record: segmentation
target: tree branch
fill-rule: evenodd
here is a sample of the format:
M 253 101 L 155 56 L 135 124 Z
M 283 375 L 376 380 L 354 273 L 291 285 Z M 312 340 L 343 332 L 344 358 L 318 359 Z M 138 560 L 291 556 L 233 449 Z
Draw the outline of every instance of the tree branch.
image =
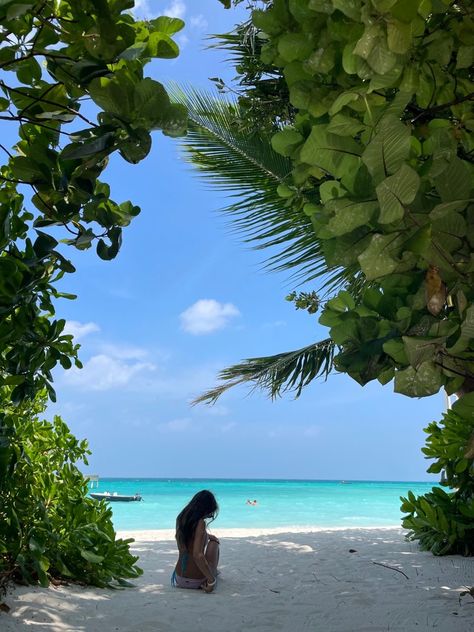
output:
M 400 573 L 408 580 L 409 578 L 404 572 L 399 569 L 396 568 L 385 564 L 373 561 L 372 562 L 373 564 L 381 566 L 398 572 Z

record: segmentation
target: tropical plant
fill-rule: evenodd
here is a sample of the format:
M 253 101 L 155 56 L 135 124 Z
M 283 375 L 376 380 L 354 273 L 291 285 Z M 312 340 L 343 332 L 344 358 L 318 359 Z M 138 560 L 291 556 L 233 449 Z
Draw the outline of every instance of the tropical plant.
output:
M 270 139 L 274 150 L 291 161 L 291 175 L 279 189 L 283 214 L 311 218 L 311 237 L 317 245 L 321 269 L 355 278 L 355 286 L 343 288 L 322 305 L 320 324 L 330 327 L 335 369 L 348 374 L 362 385 L 375 379 L 384 384 L 393 381 L 395 391 L 413 397 L 429 396 L 442 388 L 461 397 L 456 410 L 445 418 L 445 437 L 464 424 L 470 428 L 474 407 L 470 394 L 474 389 L 474 282 L 473 253 L 474 173 L 473 108 L 474 14 L 471 2 L 440 0 L 274 0 L 252 13 L 252 22 L 263 42 L 260 61 L 284 76 L 295 118 Z M 458 503 L 460 495 L 434 491 L 418 500 L 412 494 L 404 503 L 404 510 L 412 513 L 404 522 L 424 545 L 436 552 L 472 552 L 472 532 L 465 528 L 472 509 L 472 498 Z M 221 372 L 224 384 L 199 398 L 212 402 L 228 387 L 247 380 L 275 394 L 282 377 L 267 359 L 263 362 L 248 361 Z M 473 440 L 460 433 L 456 440 L 463 457 L 454 467 L 466 473 L 469 488 L 474 474 L 469 456 Z M 304 364 L 292 364 L 285 377 L 301 387 L 315 378 Z M 286 257 L 291 257 L 292 248 L 284 238 L 279 244 Z M 303 369 L 312 379 L 301 380 Z M 455 485 L 455 477 L 448 476 L 448 484 Z
M 162 84 L 143 75 L 143 67 L 154 57 L 172 58 L 178 56 L 178 47 L 170 37 L 185 25 L 177 18 L 161 17 L 148 22 L 135 21 L 128 10 L 134 6 L 133 0 L 99 0 L 18 2 L 6 0 L 0 4 L 0 120 L 12 139 L 18 130 L 19 138 L 12 149 L 0 144 L 6 162 L 0 168 L 0 338 L 2 345 L 0 356 L 0 384 L 13 384 L 12 398 L 18 402 L 45 386 L 54 400 L 51 371 L 59 362 L 67 369 L 77 357 L 71 338 L 63 335 L 64 321 L 50 319 L 54 312 L 53 298 L 74 296 L 58 293 L 53 284 L 63 275 L 75 271 L 72 263 L 60 251 L 59 238 L 81 251 L 96 244 L 97 254 L 104 259 L 112 259 L 119 251 L 123 229 L 141 210 L 129 201 L 117 203 L 111 199 L 109 186 L 99 180 L 112 153 L 117 152 L 129 163 L 137 163 L 147 155 L 151 146 L 151 130 L 161 129 L 165 134 L 175 135 L 185 131 L 186 113 L 182 105 L 172 104 Z M 24 193 L 31 191 L 32 209 L 25 209 Z
M 136 578 L 142 571 L 134 565 L 138 558 L 131 555 L 129 549 L 130 540 L 117 539 L 113 527 L 111 510 L 104 501 L 99 502 L 87 497 L 87 483 L 77 465 L 87 463 L 88 450 L 86 441 L 79 441 L 70 432 L 63 420 L 57 415 L 51 423 L 40 418 L 46 407 L 46 392 L 37 394 L 36 398 L 15 406 L 10 403 L 9 387 L 3 387 L 0 391 L 1 410 L 0 421 L 0 593 L 9 579 L 32 583 L 48 584 L 51 576 L 99 586 L 127 585 L 127 579 Z
M 295 110 L 288 99 L 288 88 L 280 69 L 264 63 L 261 58 L 261 49 L 265 42 L 259 36 L 258 30 L 250 19 L 245 22 L 236 26 L 234 32 L 211 36 L 212 43 L 209 48 L 216 48 L 229 54 L 228 61 L 235 67 L 238 74 L 231 85 L 226 84 L 222 78 L 218 77 L 211 78 L 220 93 L 229 93 L 237 96 L 239 107 L 238 116 L 234 122 L 248 132 L 261 134 L 263 130 L 268 134 L 276 131 L 284 124 L 289 124 L 294 120 Z
M 465 555 L 474 555 L 474 418 L 470 415 L 474 394 L 470 393 L 453 404 L 453 408 L 446 412 L 441 423 L 432 422 L 425 430 L 428 436 L 427 445 L 423 450 L 427 458 L 436 460 L 427 471 L 433 473 L 443 473 L 441 485 L 454 489 L 448 493 L 438 487 L 433 488 L 431 492 L 417 498 L 412 492 L 402 499 L 401 510 L 408 514 L 403 520 L 402 525 L 409 530 L 408 537 L 413 540 L 418 540 L 423 549 L 432 551 L 436 555 L 451 553 L 459 553 Z
M 348 4 L 329 0 L 274 0 L 266 10 L 253 11 L 253 23 L 263 34 L 262 61 L 281 70 L 289 87 L 289 100 L 297 111 L 293 125 L 277 132 L 272 139 L 273 149 L 291 160 L 293 170 L 279 191 L 283 210 L 298 217 L 308 216 L 312 221 L 311 237 L 318 246 L 325 270 L 340 269 L 370 282 L 355 300 L 345 292 L 324 305 L 320 323 L 328 326 L 338 350 L 334 360 L 337 369 L 348 373 L 362 384 L 375 378 L 384 383 L 394 380 L 396 391 L 412 396 L 430 395 L 444 386 L 450 394 L 462 388 L 470 390 L 471 378 L 469 338 L 473 281 L 469 266 L 472 239 L 469 230 L 472 190 L 472 96 L 471 63 L 473 28 L 469 7 L 461 3 L 436 3 L 363 0 Z
M 185 105 L 188 111 L 188 133 L 180 141 L 187 159 L 197 169 L 197 173 L 213 186 L 231 195 L 231 203 L 221 210 L 232 224 L 233 229 L 258 250 L 270 248 L 272 252 L 265 265 L 270 270 L 291 272 L 297 281 L 321 279 L 320 288 L 324 296 L 344 287 L 354 297 L 359 296 L 364 285 L 368 285 L 361 276 L 352 276 L 352 270 L 347 274 L 336 266 L 328 267 L 324 259 L 319 242 L 313 234 L 310 219 L 295 206 L 282 200 L 282 193 L 298 194 L 304 200 L 304 190 L 293 185 L 290 159 L 276 153 L 272 147 L 268 130 L 242 125 L 248 111 L 239 98 L 219 97 L 204 91 L 170 86 L 169 91 L 173 99 Z M 331 339 L 325 339 L 298 349 L 268 357 L 252 358 L 223 370 L 218 376 L 225 382 L 196 399 L 196 403 L 213 402 L 227 390 L 242 383 L 266 390 L 273 398 L 286 391 L 293 391 L 298 398 L 303 387 L 319 376 L 327 376 L 332 369 L 336 346 Z M 315 292 L 294 294 L 287 295 L 287 300 L 294 301 L 296 307 L 314 314 L 321 302 Z
M 52 425 L 39 420 L 45 390 L 53 401 L 52 370 L 59 364 L 66 369 L 80 364 L 72 336 L 64 334 L 65 320 L 55 318 L 55 303 L 57 298 L 76 298 L 57 289 L 57 281 L 76 269 L 65 255 L 67 245 L 82 251 L 95 245 L 99 257 L 108 261 L 118 254 L 123 230 L 141 210 L 130 201 L 118 203 L 111 199 L 109 186 L 99 179 L 114 151 L 133 165 L 149 154 L 153 129 L 174 137 L 186 131 L 186 109 L 180 104 L 172 104 L 162 83 L 144 76 L 144 67 L 152 58 L 175 58 L 180 51 L 171 37 L 185 25 L 181 19 L 162 17 L 149 21 L 136 21 L 132 14 L 133 0 L 6 0 L 0 1 L 0 119 L 2 127 L 0 182 L 0 397 L 2 412 L 0 439 L 0 577 L 45 583 L 50 576 L 59 575 L 99 585 L 137 576 L 136 559 L 129 552 L 129 541 L 116 540 L 109 510 L 86 497 L 86 484 L 73 462 L 86 456 L 86 445 L 75 440 L 58 417 Z

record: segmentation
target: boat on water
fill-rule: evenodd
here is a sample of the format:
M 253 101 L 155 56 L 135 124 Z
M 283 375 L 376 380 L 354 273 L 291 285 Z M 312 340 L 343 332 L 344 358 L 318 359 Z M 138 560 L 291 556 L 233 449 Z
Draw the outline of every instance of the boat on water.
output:
M 114 502 L 124 502 L 141 501 L 143 497 L 139 494 L 129 495 L 123 495 L 116 492 L 110 493 L 111 492 L 95 493 L 90 493 L 91 497 L 98 500 L 106 500 Z

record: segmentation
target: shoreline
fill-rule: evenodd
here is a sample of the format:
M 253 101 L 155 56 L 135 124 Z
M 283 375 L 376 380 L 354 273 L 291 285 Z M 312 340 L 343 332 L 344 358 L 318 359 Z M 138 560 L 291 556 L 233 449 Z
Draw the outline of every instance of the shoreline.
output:
M 184 590 L 170 586 L 170 578 L 178 557 L 172 530 L 147 531 L 118 531 L 119 537 L 135 537 L 131 549 L 144 573 L 127 590 L 113 590 L 73 585 L 44 588 L 36 587 L 15 587 L 3 598 L 10 608 L 9 614 L 0 613 L 1 632 L 15 632 L 29 627 L 41 632 L 159 632 L 192 630 L 196 632 L 245 632 L 307 632 L 317 630 L 327 632 L 431 632 L 434 628 L 444 632 L 467 632 L 474 629 L 474 603 L 471 595 L 461 595 L 474 581 L 474 559 L 457 556 L 436 557 L 420 550 L 416 542 L 405 541 L 405 529 L 388 527 L 334 528 L 291 531 L 287 529 L 259 530 L 215 529 L 221 543 L 220 573 L 216 590 L 209 595 L 200 590 Z
M 270 535 L 314 533 L 373 530 L 398 530 L 409 533 L 399 524 L 384 526 L 368 526 L 332 527 L 310 526 L 278 527 L 220 528 L 213 529 L 211 525 L 207 530 L 220 538 L 252 538 Z M 148 541 L 174 541 L 176 532 L 172 529 L 140 529 L 136 530 L 128 529 L 121 529 L 117 531 L 117 536 L 124 539 L 133 538 L 135 542 Z

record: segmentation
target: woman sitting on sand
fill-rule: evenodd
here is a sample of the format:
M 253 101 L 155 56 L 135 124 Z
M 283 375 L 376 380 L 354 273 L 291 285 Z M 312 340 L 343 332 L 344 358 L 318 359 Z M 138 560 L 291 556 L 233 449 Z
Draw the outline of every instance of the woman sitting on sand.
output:
M 182 588 L 197 589 L 201 588 L 206 592 L 211 593 L 216 586 L 217 568 L 219 557 L 219 540 L 214 536 L 207 533 L 206 526 L 206 520 L 210 521 L 214 520 L 218 512 L 218 507 L 216 499 L 210 491 L 202 490 L 195 495 L 178 516 L 176 522 L 176 539 L 179 552 L 179 557 L 172 578 L 172 585 Z

